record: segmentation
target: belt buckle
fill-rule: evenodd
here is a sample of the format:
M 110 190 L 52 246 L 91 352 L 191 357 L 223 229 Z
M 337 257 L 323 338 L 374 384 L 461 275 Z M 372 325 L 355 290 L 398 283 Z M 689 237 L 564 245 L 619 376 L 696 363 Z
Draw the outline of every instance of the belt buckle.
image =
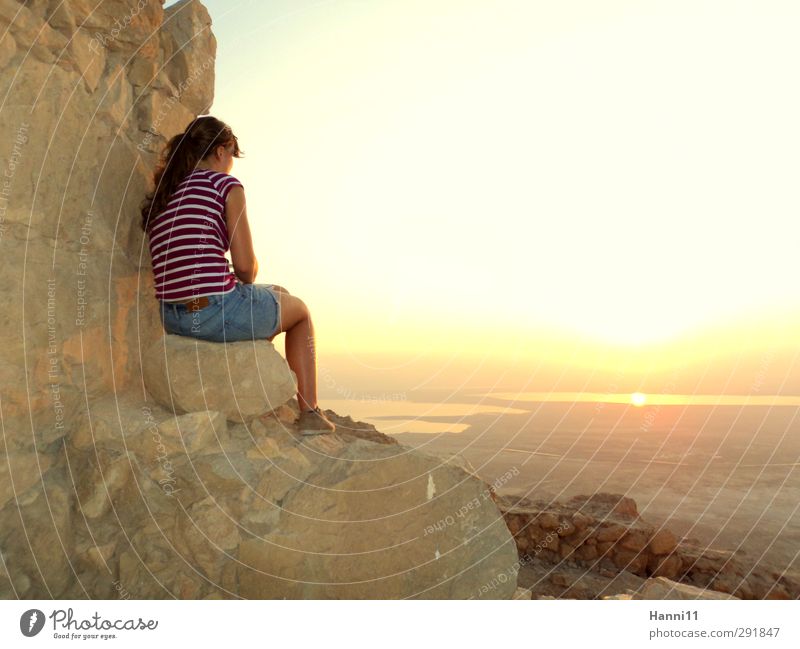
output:
M 188 310 L 194 312 L 201 310 L 209 305 L 209 298 L 206 296 L 201 296 L 186 302 L 185 304 Z

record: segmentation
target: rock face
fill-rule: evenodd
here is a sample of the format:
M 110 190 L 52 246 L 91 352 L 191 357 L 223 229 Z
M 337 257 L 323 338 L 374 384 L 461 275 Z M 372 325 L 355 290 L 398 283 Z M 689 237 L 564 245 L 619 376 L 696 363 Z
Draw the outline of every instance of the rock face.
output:
M 183 0 L 165 10 L 158 0 L 136 3 L 119 0 L 1 0 L 0 5 L 0 127 L 6 136 L 0 147 L 0 245 L 4 258 L 0 271 L 6 297 L 0 319 L 0 378 L 4 444 L 0 450 L 0 597 L 39 598 L 448 597 L 511 598 L 516 584 L 505 575 L 518 560 L 513 540 L 486 485 L 457 465 L 410 450 L 371 427 L 327 411 L 339 428 L 334 437 L 296 438 L 295 376 L 269 342 L 221 344 L 164 336 L 138 210 L 164 142 L 212 107 L 216 43 L 207 10 L 196 0 Z
M 67 464 L 47 469 L 40 484 L 23 486 L 16 497 L 27 525 L 37 533 L 28 544 L 20 542 L 17 504 L 0 509 L 1 548 L 10 573 L 0 580 L 0 596 L 118 598 L 121 589 L 133 598 L 512 598 L 517 581 L 502 577 L 518 562 L 513 539 L 487 485 L 458 466 L 391 442 L 365 423 L 345 427 L 334 435 L 303 438 L 291 422 L 297 413 L 296 401 L 245 424 L 230 424 L 222 413 L 208 410 L 176 416 L 156 404 L 111 396 L 94 401 L 79 428 L 94 433 L 71 437 L 65 449 Z M 63 546 L 57 545 L 50 526 L 56 526 Z
M 208 112 L 213 100 L 215 43 L 209 15 L 200 2 L 185 0 L 164 10 L 161 2 L 132 3 L 119 0 L 44 0 L 30 4 L 6 0 L 0 4 L 0 90 L 6 99 L 0 110 L 0 129 L 5 135 L 0 154 L 4 182 L 0 188 L 0 246 L 4 259 L 0 272 L 6 299 L 0 322 L 4 343 L 0 348 L 0 372 L 4 417 L 18 417 L 31 434 L 28 412 L 33 414 L 35 433 L 49 443 L 67 434 L 85 397 L 141 387 L 140 352 L 163 334 L 155 302 L 150 261 L 137 214 L 159 151 L 168 138 L 181 131 L 196 115 Z
M 165 335 L 152 345 L 143 358 L 143 375 L 147 391 L 162 405 L 178 413 L 186 413 L 205 410 L 221 411 L 231 422 L 244 422 L 277 408 L 289 401 L 297 392 L 296 377 L 271 343 L 267 341 L 227 343 L 223 344 L 204 341 L 176 335 Z
M 706 591 L 703 598 L 725 598 L 724 593 L 739 599 L 795 599 L 800 597 L 800 585 L 783 575 L 751 565 L 731 552 L 702 548 L 688 541 L 680 540 L 667 529 L 655 527 L 640 518 L 634 500 L 617 494 L 600 493 L 589 496 L 576 496 L 565 503 L 537 501 L 505 495 L 499 497 L 499 503 L 518 547 L 521 567 L 530 569 L 527 581 L 541 583 L 534 573 L 542 573 L 550 585 L 545 594 L 578 598 L 593 598 L 601 594 L 611 595 L 623 588 L 639 599 L 698 598 L 698 591 Z M 616 582 L 612 587 L 587 574 L 587 568 L 604 579 Z M 682 587 L 671 592 L 663 585 L 677 583 Z M 569 568 L 578 568 L 575 575 L 569 575 Z M 553 572 L 553 564 L 559 564 L 559 571 Z

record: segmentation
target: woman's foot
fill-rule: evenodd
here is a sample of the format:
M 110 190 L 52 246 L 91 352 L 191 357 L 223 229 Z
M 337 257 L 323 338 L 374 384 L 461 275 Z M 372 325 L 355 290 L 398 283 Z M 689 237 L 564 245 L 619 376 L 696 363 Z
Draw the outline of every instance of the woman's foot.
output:
M 328 434 L 336 431 L 336 426 L 324 416 L 318 405 L 315 409 L 306 409 L 301 412 L 297 422 L 298 427 L 301 435 L 309 435 Z

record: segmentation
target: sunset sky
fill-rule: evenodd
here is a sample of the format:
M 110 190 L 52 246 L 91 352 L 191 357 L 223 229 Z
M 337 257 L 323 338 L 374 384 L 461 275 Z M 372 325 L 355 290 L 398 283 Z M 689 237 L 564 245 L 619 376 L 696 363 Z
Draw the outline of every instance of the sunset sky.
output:
M 557 365 L 580 349 L 588 367 L 606 357 L 606 370 L 621 358 L 645 368 L 699 360 L 711 340 L 732 350 L 776 344 L 790 348 L 799 341 L 797 247 L 800 240 L 800 88 L 796 82 L 800 5 L 791 1 L 634 1 L 382 0 L 355 2 L 206 0 L 218 42 L 214 115 L 231 124 L 245 154 L 231 172 L 244 183 L 260 269 L 256 282 L 281 284 L 310 304 L 321 350 L 363 361 L 376 352 L 462 361 L 517 357 Z M 733 331 L 743 318 L 749 321 L 746 339 Z

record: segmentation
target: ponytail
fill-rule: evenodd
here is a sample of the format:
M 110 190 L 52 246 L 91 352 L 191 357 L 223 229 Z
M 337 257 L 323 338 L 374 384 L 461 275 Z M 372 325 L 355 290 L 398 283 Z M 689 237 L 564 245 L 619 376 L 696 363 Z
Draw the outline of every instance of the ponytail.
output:
M 153 176 L 154 189 L 148 193 L 140 208 L 142 229 L 147 233 L 152 226 L 154 219 L 165 210 L 174 191 L 190 172 L 196 169 L 199 162 L 215 150 L 219 146 L 234 142 L 234 157 L 241 157 L 242 153 L 238 146 L 238 140 L 228 125 L 212 116 L 208 115 L 199 117 L 192 121 L 185 131 L 170 138 L 163 150 Z

